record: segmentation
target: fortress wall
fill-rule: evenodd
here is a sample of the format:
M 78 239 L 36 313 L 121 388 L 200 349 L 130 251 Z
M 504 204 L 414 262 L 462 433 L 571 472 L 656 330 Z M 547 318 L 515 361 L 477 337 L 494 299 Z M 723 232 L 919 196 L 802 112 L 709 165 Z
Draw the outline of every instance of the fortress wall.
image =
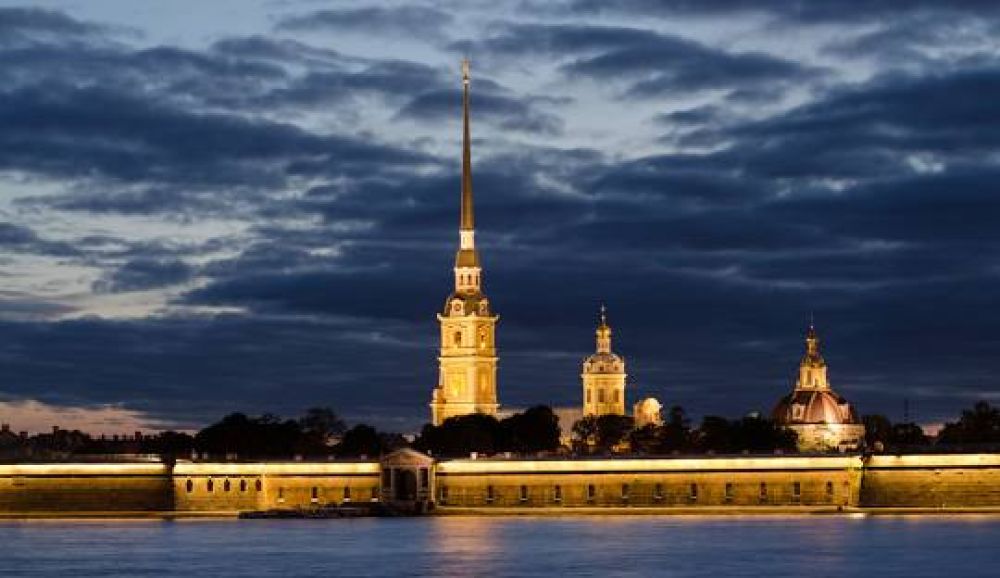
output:
M 1000 454 L 971 454 L 967 455 L 936 455 L 872 456 L 867 460 L 861 492 L 861 505 L 866 507 L 957 508 L 1000 507 Z
M 831 457 L 805 457 L 573 460 L 519 461 L 461 460 L 440 462 L 437 467 L 437 502 L 444 507 L 577 507 L 766 506 L 851 506 L 857 504 L 860 484 L 860 458 L 835 456 Z
M 175 506 L 178 512 L 192 511 L 234 512 L 275 508 L 309 507 L 350 502 L 369 501 L 378 495 L 380 468 L 377 462 L 351 462 L 316 463 L 302 462 L 274 463 L 201 463 L 177 462 L 173 474 L 173 491 Z
M 167 511 L 173 508 L 169 467 L 161 463 L 124 464 L 34 464 L 0 465 L 0 513 L 31 513 L 54 512 L 86 513 L 153 511 Z

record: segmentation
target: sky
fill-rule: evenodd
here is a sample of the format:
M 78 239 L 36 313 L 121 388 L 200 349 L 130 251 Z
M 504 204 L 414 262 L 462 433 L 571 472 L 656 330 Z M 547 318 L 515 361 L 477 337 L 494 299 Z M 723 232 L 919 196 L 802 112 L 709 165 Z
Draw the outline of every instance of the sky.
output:
M 580 404 L 580 361 L 592 350 L 598 307 L 607 304 L 616 350 L 627 359 L 629 402 L 651 395 L 697 416 L 766 412 L 792 388 L 809 318 L 814 317 L 834 388 L 864 413 L 938 424 L 980 399 L 1000 399 L 1000 316 L 995 297 L 1000 279 L 1000 3 L 971 0 L 917 0 L 913 2 L 718 0 L 344 2 L 312 0 L 241 0 L 142 2 L 131 0 L 0 1 L 0 420 L 16 429 L 45 430 L 56 424 L 103 432 L 201 427 L 232 411 L 298 416 L 311 406 L 330 406 L 351 422 L 411 432 L 430 418 L 427 404 L 436 381 L 437 313 L 451 289 L 460 191 L 460 59 L 472 61 L 473 177 L 485 290 L 498 314 L 499 399 L 507 407 Z

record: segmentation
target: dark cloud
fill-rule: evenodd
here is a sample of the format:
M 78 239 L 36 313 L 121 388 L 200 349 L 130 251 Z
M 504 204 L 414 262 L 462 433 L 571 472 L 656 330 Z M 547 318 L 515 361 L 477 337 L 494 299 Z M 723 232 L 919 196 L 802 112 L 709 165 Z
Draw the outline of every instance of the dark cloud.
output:
M 988 0 L 919 0 L 902 3 L 871 2 L 867 0 L 816 0 L 794 1 L 772 0 L 625 0 L 621 2 L 607 3 L 596 0 L 571 0 L 563 5 L 568 11 L 584 14 L 607 13 L 656 15 L 667 16 L 676 15 L 714 17 L 736 17 L 749 14 L 764 14 L 792 22 L 821 24 L 843 22 L 855 22 L 897 18 L 901 14 L 916 12 L 936 12 L 942 14 L 995 14 L 998 10 L 997 4 Z
M 552 135 L 561 133 L 564 123 L 558 116 L 538 110 L 533 99 L 522 99 L 477 91 L 471 99 L 470 109 L 474 107 L 476 119 L 492 123 L 503 129 Z M 461 109 L 461 90 L 445 90 L 422 93 L 405 105 L 398 113 L 398 117 L 423 122 L 439 123 L 443 120 L 456 120 Z
M 526 57 L 555 57 L 564 73 L 570 76 L 581 76 L 603 81 L 614 80 L 626 83 L 626 97 L 646 97 L 711 89 L 743 89 L 756 84 L 767 84 L 774 88 L 775 83 L 804 82 L 822 75 L 822 71 L 793 61 L 758 52 L 735 53 L 709 47 L 689 39 L 658 33 L 647 29 L 567 24 L 559 25 L 516 24 L 507 26 L 500 32 L 483 40 L 458 42 L 453 45 L 454 49 L 495 58 L 499 55 Z
M 284 18 L 277 25 L 278 30 L 299 31 L 312 31 L 325 30 L 363 34 L 404 34 L 411 38 L 433 40 L 444 38 L 454 18 L 448 13 L 433 7 L 406 4 L 389 7 L 377 7 L 330 9 Z
M 29 253 L 52 256 L 65 257 L 77 255 L 77 250 L 70 244 L 63 242 L 41 239 L 38 234 L 29 227 L 7 222 L 0 222 L 0 245 L 5 251 Z
M 101 37 L 108 29 L 102 26 L 77 20 L 68 16 L 64 13 L 36 8 L 0 8 L 0 48 L 7 49 L 57 40 L 64 43 L 76 43 L 87 42 Z
M 186 282 L 192 277 L 193 268 L 182 261 L 174 259 L 170 260 L 158 260 L 143 258 L 128 261 L 93 284 L 93 290 L 97 293 L 115 293 L 147 290 Z

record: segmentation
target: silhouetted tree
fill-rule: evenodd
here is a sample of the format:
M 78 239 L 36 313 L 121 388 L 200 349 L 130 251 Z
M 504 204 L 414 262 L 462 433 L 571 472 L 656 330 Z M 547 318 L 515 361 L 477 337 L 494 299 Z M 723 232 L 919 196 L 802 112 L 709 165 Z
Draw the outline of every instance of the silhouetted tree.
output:
M 894 424 L 892 428 L 892 434 L 890 439 L 892 446 L 920 446 L 930 444 L 930 439 L 919 425 L 911 422 L 907 423 Z
M 304 433 L 314 436 L 323 443 L 329 443 L 332 439 L 341 435 L 347 430 L 345 422 L 330 408 L 315 407 L 307 410 L 305 415 L 299 421 L 299 425 Z
M 662 453 L 683 452 L 692 450 L 692 435 L 690 427 L 690 422 L 684 410 L 681 406 L 674 405 L 669 411 L 666 421 L 662 427 L 658 451 Z
M 716 416 L 705 417 L 700 427 L 693 435 L 696 449 L 700 451 L 710 451 L 719 453 L 758 452 L 771 452 L 775 450 L 792 451 L 796 449 L 796 433 L 778 425 L 772 420 L 754 415 L 732 421 Z
M 890 421 L 886 416 L 877 414 L 863 416 L 862 421 L 865 427 L 865 441 L 871 448 L 880 443 L 884 447 L 888 445 L 892 437 L 892 425 Z
M 234 413 L 225 417 L 219 422 L 202 429 L 195 437 L 195 447 L 200 451 L 216 455 L 233 454 L 246 458 L 286 458 L 302 452 L 303 435 L 298 423 L 293 420 L 283 421 L 270 413 L 257 418 L 251 418 L 241 413 Z
M 383 451 L 383 441 L 374 427 L 364 424 L 358 424 L 344 433 L 340 443 L 334 447 L 334 454 L 339 457 L 378 457 Z
M 618 415 L 586 416 L 574 424 L 573 431 L 577 449 L 581 451 L 591 452 L 608 453 L 629 440 L 634 427 L 633 417 Z
M 654 454 L 659 452 L 661 445 L 662 427 L 653 424 L 649 424 L 643 427 L 633 430 L 630 435 L 629 440 L 632 453 L 639 454 Z
M 530 408 L 523 412 L 511 416 L 501 421 L 501 427 L 506 431 L 507 450 L 519 453 L 533 453 L 557 450 L 560 446 L 560 430 L 558 418 L 549 407 L 540 405 Z
M 437 455 L 454 457 L 467 456 L 473 452 L 489 454 L 505 451 L 508 446 L 504 430 L 496 418 L 485 414 L 474 413 L 450 418 L 438 426 L 428 424 L 424 426 L 419 437 L 414 444 L 417 449 Z
M 986 401 L 978 401 L 971 410 L 964 410 L 958 421 L 945 424 L 938 437 L 938 444 L 991 444 L 1000 443 L 1000 410 L 993 407 Z

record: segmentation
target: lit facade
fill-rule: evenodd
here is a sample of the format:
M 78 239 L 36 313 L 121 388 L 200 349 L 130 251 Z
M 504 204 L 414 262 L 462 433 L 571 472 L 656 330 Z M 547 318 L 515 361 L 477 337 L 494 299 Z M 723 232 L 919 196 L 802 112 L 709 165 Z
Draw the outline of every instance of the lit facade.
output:
M 471 151 L 469 117 L 469 88 L 470 82 L 468 60 L 463 65 L 463 139 L 461 200 L 459 238 L 460 243 L 454 266 L 454 289 L 445 302 L 443 311 L 437 316 L 440 326 L 439 374 L 438 385 L 434 388 L 430 405 L 433 425 L 439 425 L 448 418 L 475 413 L 496 415 L 498 404 L 496 383 L 497 357 L 495 342 L 495 327 L 499 317 L 493 314 L 488 300 L 482 290 L 482 270 L 479 255 L 475 245 L 474 217 L 471 172 Z
M 584 360 L 581 374 L 583 389 L 583 416 L 625 415 L 625 386 L 626 376 L 624 359 L 611 351 L 611 340 L 612 330 L 608 324 L 604 307 L 602 305 L 599 325 L 596 330 L 596 352 Z
M 798 447 L 802 451 L 854 450 L 863 444 L 864 428 L 852 406 L 842 397 L 832 390 L 827 375 L 827 366 L 819 350 L 819 340 L 812 323 L 806 335 L 806 351 L 800 364 L 798 379 L 793 392 L 780 400 L 772 413 L 775 421 L 795 431 L 798 436 Z

